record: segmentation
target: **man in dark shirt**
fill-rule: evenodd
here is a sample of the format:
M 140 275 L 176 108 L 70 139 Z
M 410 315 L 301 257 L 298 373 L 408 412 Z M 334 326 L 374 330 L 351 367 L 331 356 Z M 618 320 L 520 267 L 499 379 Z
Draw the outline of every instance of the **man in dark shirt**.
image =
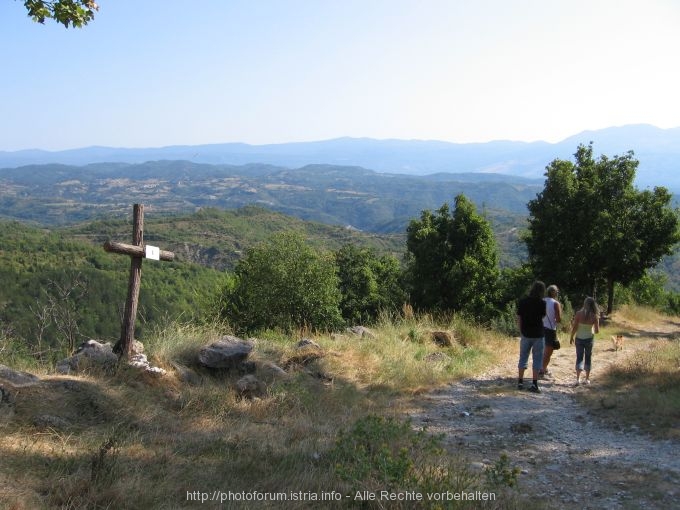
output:
M 543 318 L 546 314 L 546 304 L 543 298 L 545 294 L 545 284 L 540 281 L 535 281 L 532 286 L 528 295 L 520 299 L 517 306 L 518 325 L 521 335 L 518 369 L 518 389 L 524 389 L 523 375 L 528 366 L 529 353 L 531 352 L 532 360 L 533 381 L 529 391 L 540 393 L 538 385 L 538 378 L 542 365 L 544 349 L 544 341 Z

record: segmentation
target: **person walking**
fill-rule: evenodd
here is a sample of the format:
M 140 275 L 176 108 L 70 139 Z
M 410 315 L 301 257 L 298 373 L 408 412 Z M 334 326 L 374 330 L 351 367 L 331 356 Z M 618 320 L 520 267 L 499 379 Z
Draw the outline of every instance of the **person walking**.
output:
M 581 385 L 581 374 L 584 372 L 585 377 L 583 382 L 590 385 L 590 376 L 594 335 L 599 333 L 599 309 L 593 297 L 586 297 L 582 308 L 575 314 L 572 325 L 570 344 L 575 344 L 576 352 L 576 385 Z
M 543 318 L 546 314 L 546 302 L 542 299 L 545 295 L 545 283 L 537 280 L 532 285 L 528 295 L 520 299 L 517 306 L 517 319 L 521 336 L 520 343 L 520 352 L 518 366 L 518 389 L 524 389 L 524 373 L 528 366 L 529 353 L 532 355 L 532 384 L 528 390 L 540 394 L 538 383 L 539 373 L 542 367 L 544 346 L 544 337 Z
M 552 354 L 555 350 L 557 339 L 557 325 L 562 321 L 562 310 L 560 302 L 557 300 L 559 293 L 557 285 L 550 285 L 547 289 L 547 297 L 543 298 L 546 303 L 546 314 L 543 318 L 544 336 L 544 351 L 542 367 L 538 377 L 540 378 L 552 375 L 548 370 L 548 366 L 550 362 Z

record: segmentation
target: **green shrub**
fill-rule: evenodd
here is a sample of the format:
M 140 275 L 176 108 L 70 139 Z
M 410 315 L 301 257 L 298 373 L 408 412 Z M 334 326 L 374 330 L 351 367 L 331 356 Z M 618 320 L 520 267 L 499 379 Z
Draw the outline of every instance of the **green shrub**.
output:
M 410 421 L 399 421 L 395 419 L 371 415 L 357 421 L 349 431 L 342 431 L 329 455 L 335 471 L 338 476 L 350 484 L 352 491 L 366 490 L 411 491 L 424 495 L 430 494 L 467 491 L 481 488 L 482 484 L 479 477 L 470 471 L 458 458 L 452 457 L 442 448 L 443 435 L 430 435 L 425 429 L 414 430 Z
M 485 472 L 489 485 L 493 487 L 517 487 L 518 483 L 518 478 L 521 471 L 519 468 L 510 464 L 510 460 L 507 454 L 503 453 L 493 466 L 487 468 Z
M 317 251 L 307 244 L 301 234 L 289 231 L 276 234 L 272 238 L 249 249 L 245 257 L 240 260 L 236 268 L 236 284 L 225 298 L 225 319 L 240 331 L 249 332 L 264 329 L 279 329 L 290 332 L 301 329 L 320 330 L 332 330 L 343 324 L 340 309 L 340 294 L 335 262 L 331 255 Z

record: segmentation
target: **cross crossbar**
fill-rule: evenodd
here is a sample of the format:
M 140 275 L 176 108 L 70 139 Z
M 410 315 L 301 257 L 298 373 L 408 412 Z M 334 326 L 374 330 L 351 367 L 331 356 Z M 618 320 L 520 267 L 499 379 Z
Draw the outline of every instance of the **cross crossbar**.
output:
M 103 246 L 105 251 L 113 253 L 124 254 L 136 257 L 146 258 L 145 247 L 121 243 L 118 242 L 106 241 Z M 167 261 L 174 261 L 174 253 L 169 251 L 160 250 L 159 254 L 160 256 L 160 260 Z

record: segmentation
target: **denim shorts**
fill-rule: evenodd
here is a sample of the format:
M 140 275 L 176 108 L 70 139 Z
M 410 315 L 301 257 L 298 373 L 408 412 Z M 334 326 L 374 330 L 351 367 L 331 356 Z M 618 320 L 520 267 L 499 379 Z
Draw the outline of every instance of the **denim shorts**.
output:
M 544 343 L 544 337 L 536 338 L 530 338 L 521 336 L 520 345 L 520 354 L 518 366 L 519 369 L 524 369 L 528 368 L 528 362 L 530 351 L 532 356 L 532 366 L 533 370 L 540 371 L 543 365 Z

